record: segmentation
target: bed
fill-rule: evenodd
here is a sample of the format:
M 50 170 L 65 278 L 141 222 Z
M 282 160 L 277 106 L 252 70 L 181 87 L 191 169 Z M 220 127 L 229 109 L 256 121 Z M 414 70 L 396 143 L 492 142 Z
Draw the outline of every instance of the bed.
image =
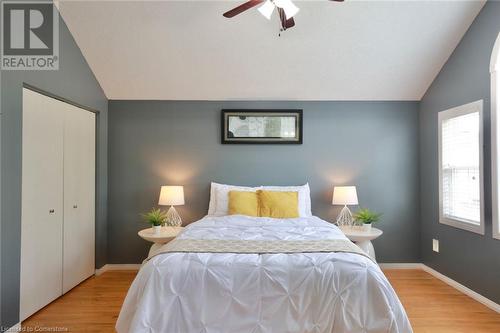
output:
M 323 242 L 335 242 L 346 245 L 349 241 L 336 226 L 313 216 L 284 219 L 232 215 L 228 216 L 208 216 L 188 226 L 177 238 L 181 242 L 212 242 L 200 251 L 170 247 L 159 251 L 146 260 L 130 288 L 117 321 L 116 328 L 119 333 L 163 332 L 170 333 L 215 332 L 219 333 L 252 332 L 328 332 L 413 332 L 406 314 L 392 287 L 376 263 L 366 256 L 351 249 L 332 251 L 308 246 Z M 280 247 L 269 250 L 253 250 L 239 244 L 310 244 L 305 247 L 287 251 Z M 233 241 L 237 242 L 239 247 L 233 250 L 222 249 L 216 245 Z

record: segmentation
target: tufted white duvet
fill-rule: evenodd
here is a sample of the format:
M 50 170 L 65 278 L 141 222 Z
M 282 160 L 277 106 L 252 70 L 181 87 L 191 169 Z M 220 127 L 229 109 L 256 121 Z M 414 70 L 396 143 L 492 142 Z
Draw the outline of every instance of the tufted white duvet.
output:
M 116 325 L 117 331 L 134 333 L 149 332 L 178 333 L 205 332 L 222 333 L 264 332 L 268 333 L 291 332 L 339 332 L 412 332 L 407 316 L 393 289 L 377 265 L 362 255 L 346 253 L 241 254 L 228 253 L 164 253 L 154 257 L 142 267 L 129 290 Z M 341 239 L 346 238 L 337 227 L 316 217 L 289 219 L 254 218 L 243 216 L 207 217 L 189 225 L 178 238 L 186 239 L 302 240 Z

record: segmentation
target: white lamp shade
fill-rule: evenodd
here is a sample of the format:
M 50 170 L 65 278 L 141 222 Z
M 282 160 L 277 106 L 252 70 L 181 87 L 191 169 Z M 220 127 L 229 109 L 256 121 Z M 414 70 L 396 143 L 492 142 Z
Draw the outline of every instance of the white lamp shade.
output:
M 334 188 L 332 202 L 333 205 L 357 205 L 358 203 L 357 193 L 356 188 L 355 186 L 336 186 Z
M 161 205 L 171 206 L 180 205 L 184 205 L 184 195 L 183 186 L 162 186 L 161 188 L 159 200 L 158 204 Z
M 269 20 L 270 20 L 275 7 L 275 6 L 271 1 L 267 0 L 263 5 L 258 8 L 258 11 L 265 17 Z

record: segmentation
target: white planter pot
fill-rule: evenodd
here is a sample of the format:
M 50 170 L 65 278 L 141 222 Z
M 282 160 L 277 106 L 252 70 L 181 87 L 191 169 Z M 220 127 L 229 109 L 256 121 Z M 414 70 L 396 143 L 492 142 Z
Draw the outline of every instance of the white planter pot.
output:
M 161 233 L 161 228 L 163 227 L 159 226 L 152 226 L 153 234 L 157 234 L 156 235 Z
M 370 224 L 363 224 L 362 227 L 362 231 L 366 232 L 370 232 L 371 231 L 372 225 Z

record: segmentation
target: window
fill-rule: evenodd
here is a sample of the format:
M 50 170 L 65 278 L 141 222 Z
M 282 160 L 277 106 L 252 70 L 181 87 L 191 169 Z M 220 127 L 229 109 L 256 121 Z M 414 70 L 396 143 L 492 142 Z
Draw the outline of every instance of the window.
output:
M 491 82 L 491 149 L 492 171 L 492 205 L 493 237 L 495 238 L 500 239 L 500 221 L 499 217 L 500 203 L 499 182 L 500 170 L 500 165 L 498 162 L 498 158 L 500 151 L 500 136 L 498 133 L 500 126 L 500 32 L 493 48 L 490 64 Z
M 440 222 L 449 225 L 477 233 L 484 234 L 483 163 L 482 113 L 482 100 L 441 112 L 438 116 L 439 124 L 439 198 Z

